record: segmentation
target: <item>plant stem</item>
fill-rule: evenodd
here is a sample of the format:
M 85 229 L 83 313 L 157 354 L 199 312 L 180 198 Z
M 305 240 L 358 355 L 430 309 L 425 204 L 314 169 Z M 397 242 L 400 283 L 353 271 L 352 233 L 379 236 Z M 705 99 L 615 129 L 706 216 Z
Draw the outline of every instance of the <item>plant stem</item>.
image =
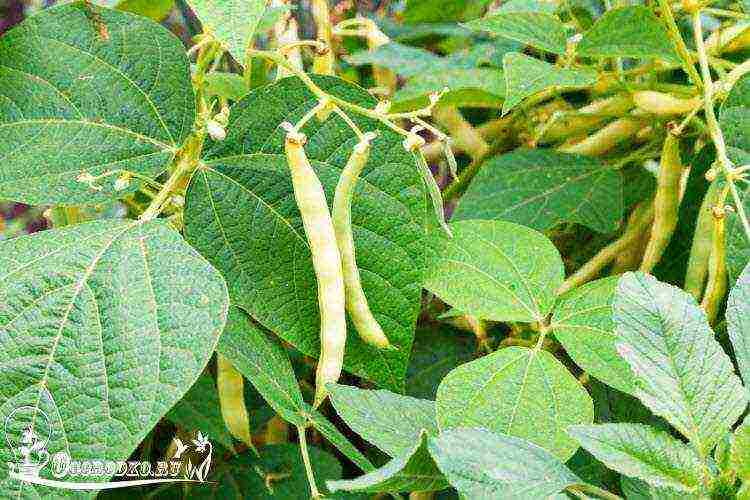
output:
M 693 28 L 698 57 L 704 82 L 704 109 L 709 132 L 716 149 L 717 159 L 720 166 L 725 175 L 734 204 L 747 238 L 750 242 L 750 223 L 744 209 L 744 205 L 734 182 L 735 174 L 733 165 L 727 154 L 725 141 L 714 110 L 714 95 L 715 89 L 711 76 L 705 44 L 703 38 L 702 22 L 699 9 L 693 13 Z
M 307 445 L 306 430 L 304 426 L 297 426 L 300 449 L 304 464 L 307 476 L 311 491 L 311 495 L 313 499 L 321 498 L 321 495 L 317 488 L 314 475 L 312 468 Z
M 669 0 L 659 0 L 659 5 L 663 16 L 667 26 L 668 34 L 674 44 L 682 63 L 684 69 L 694 84 L 700 88 L 703 84 L 700 75 L 694 66 L 693 60 L 677 25 L 670 5 Z

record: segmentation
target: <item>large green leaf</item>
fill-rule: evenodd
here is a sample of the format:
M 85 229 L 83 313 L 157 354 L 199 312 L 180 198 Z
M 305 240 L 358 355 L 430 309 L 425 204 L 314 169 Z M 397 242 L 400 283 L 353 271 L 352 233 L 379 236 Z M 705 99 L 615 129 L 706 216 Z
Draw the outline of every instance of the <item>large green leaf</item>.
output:
M 189 3 L 202 23 L 204 30 L 211 33 L 224 44 L 234 59 L 241 64 L 245 63 L 246 50 L 265 11 L 267 0 L 189 0 Z
M 683 491 L 694 491 L 701 483 L 701 461 L 694 450 L 671 436 L 667 432 L 656 430 L 641 424 L 600 424 L 602 425 L 572 426 L 568 431 L 587 450 L 612 469 L 626 475 L 641 479 L 656 487 L 669 487 Z
M 548 352 L 518 347 L 509 347 L 461 366 L 449 373 L 439 387 L 436 402 L 438 424 L 441 430 L 459 427 L 482 427 L 496 432 L 526 439 L 550 452 L 564 461 L 571 457 L 579 445 L 564 432 L 569 425 L 591 423 L 593 419 L 593 403 L 587 392 L 559 361 Z
M 589 69 L 575 69 L 561 68 L 541 60 L 516 52 L 510 52 L 503 57 L 503 67 L 506 83 L 506 94 L 502 112 L 506 113 L 522 102 L 526 98 L 544 90 L 552 88 L 569 89 L 581 88 L 592 85 L 597 82 L 597 73 Z
M 679 61 L 669 39 L 666 29 L 649 8 L 642 6 L 628 6 L 611 10 L 604 14 L 583 36 L 577 47 L 577 53 L 582 56 L 607 57 L 661 58 L 671 61 Z
M 349 480 L 328 481 L 327 486 L 332 492 L 343 491 L 370 493 L 388 492 L 392 493 L 416 491 L 432 491 L 444 489 L 449 485 L 430 455 L 427 445 L 428 433 L 424 431 L 407 450 L 387 463 L 382 467 L 357 478 Z
M 439 468 L 445 474 L 452 486 L 468 499 L 485 500 L 502 500 L 547 498 L 562 491 L 567 487 L 582 482 L 559 459 L 542 448 L 525 440 L 476 428 L 458 428 L 446 431 L 429 440 L 429 449 Z
M 750 384 L 750 265 L 747 265 L 730 292 L 727 305 L 726 314 L 727 328 L 741 376 L 746 385 Z
M 720 117 L 720 126 L 725 138 L 727 146 L 734 147 L 750 153 L 750 107 L 744 106 L 735 107 L 723 108 Z
M 166 418 L 178 426 L 188 431 L 198 430 L 211 439 L 216 441 L 226 448 L 231 450 L 233 446 L 233 439 L 227 428 L 220 409 L 220 402 L 215 382 L 210 375 L 202 374 L 178 403 L 167 413 Z
M 491 2 L 488 0 L 433 0 L 429 1 L 419 0 L 408 0 L 406 3 L 406 8 L 403 15 L 406 23 L 434 23 L 444 21 L 452 21 L 466 19 L 478 14 L 484 6 Z
M 501 219 L 531 227 L 540 231 L 545 231 L 563 222 L 578 222 L 604 234 L 614 232 L 620 224 L 623 213 L 622 175 L 618 171 L 606 168 L 601 162 L 594 158 L 542 149 L 521 149 L 495 157 L 485 163 L 461 199 L 452 220 L 477 219 Z
M 143 17 L 75 2 L 45 10 L 33 16 L 0 38 L 0 197 L 32 204 L 77 204 L 101 202 L 116 195 L 113 185 L 118 175 L 112 175 L 101 181 L 101 190 L 96 191 L 76 180 L 83 171 L 95 175 L 116 170 L 128 170 L 152 177 L 162 171 L 191 130 L 195 117 L 195 105 L 187 58 L 181 42 L 164 28 Z
M 450 305 L 481 319 L 530 322 L 543 320 L 551 310 L 555 299 L 555 290 L 562 284 L 564 277 L 563 264 L 559 253 L 552 243 L 541 234 L 529 228 L 504 221 L 489 221 L 471 220 L 451 223 L 452 239 L 441 232 L 432 232 L 430 244 L 433 255 L 425 275 L 424 286 Z M 535 255 L 533 260 L 528 259 L 528 255 Z
M 613 306 L 617 334 L 622 341 L 617 347 L 621 355 L 630 365 L 636 377 L 636 396 L 656 414 L 663 417 L 688 438 L 701 455 L 705 456 L 736 421 L 745 409 L 747 402 L 746 392 L 734 371 L 731 361 L 716 340 L 703 312 L 695 302 L 693 297 L 680 289 L 660 282 L 651 276 L 640 273 L 628 273 L 621 278 Z
M 366 440 L 393 457 L 409 452 L 424 429 L 431 435 L 438 435 L 435 406 L 434 402 L 403 396 L 382 390 L 365 390 L 343 385 L 331 385 L 329 389 L 332 403 L 338 414 L 348 426 Z
M 729 211 L 727 215 L 726 228 L 727 268 L 729 279 L 732 282 L 736 280 L 750 261 L 750 242 L 739 215 L 736 211 Z M 746 214 L 750 213 L 750 187 L 740 192 L 740 197 L 742 201 Z
M 284 419 L 294 425 L 304 427 L 310 423 L 324 435 L 339 450 L 363 470 L 368 471 L 374 469 L 368 460 L 332 425 L 316 410 L 304 402 L 287 353 L 279 341 L 259 329 L 242 310 L 233 306 L 230 310 L 226 328 L 217 347 L 217 351 L 228 358 L 232 363 L 253 385 L 274 410 Z
M 565 54 L 566 46 L 566 29 L 556 16 L 545 12 L 514 11 L 502 8 L 487 17 L 467 23 L 466 26 L 475 30 L 487 31 L 498 36 L 510 39 L 546 51 L 561 55 Z
M 554 313 L 551 326 L 557 339 L 563 346 L 568 354 L 579 366 L 598 379 L 621 391 L 632 394 L 635 390 L 629 365 L 618 355 L 617 348 L 618 337 L 615 333 L 615 327 L 612 317 L 612 303 L 618 280 L 616 276 L 595 281 L 568 292 L 561 297 Z
M 285 121 L 296 122 L 318 102 L 297 78 L 289 78 L 253 92 L 233 107 L 226 141 L 211 146 L 205 164 L 194 176 L 187 195 L 185 218 L 187 239 L 225 275 L 233 302 L 251 314 L 258 321 L 308 355 L 318 356 L 320 324 L 316 282 L 306 235 L 297 208 L 283 146 L 284 131 L 278 126 Z M 426 224 L 434 217 L 414 160 L 403 148 L 401 137 L 382 128 L 382 124 L 352 116 L 362 130 L 381 132 L 373 144 L 370 159 L 357 186 L 353 207 L 354 238 L 363 286 L 373 312 L 396 349 L 383 351 L 362 342 L 350 323 L 344 369 L 401 392 L 420 302 L 420 280 L 424 263 L 423 243 Z M 313 119 L 303 128 L 308 137 L 306 149 L 332 203 L 334 188 L 357 139 L 340 118 L 334 116 L 322 124 Z M 319 77 L 317 83 L 348 101 L 371 107 L 376 103 L 364 90 L 334 77 Z
M 228 305 L 227 289 L 220 275 L 174 231 L 161 221 L 145 222 L 102 220 L 2 242 L 0 248 L 3 264 L 0 270 L 0 378 L 4 381 L 0 394 L 0 420 L 4 421 L 15 409 L 26 406 L 40 410 L 38 436 L 50 432 L 49 454 L 65 451 L 75 460 L 95 459 L 126 460 L 146 435 L 194 383 L 211 357 L 226 320 Z M 0 453 L 3 464 L 14 459 L 5 447 Z M 0 496 L 9 496 L 5 489 Z

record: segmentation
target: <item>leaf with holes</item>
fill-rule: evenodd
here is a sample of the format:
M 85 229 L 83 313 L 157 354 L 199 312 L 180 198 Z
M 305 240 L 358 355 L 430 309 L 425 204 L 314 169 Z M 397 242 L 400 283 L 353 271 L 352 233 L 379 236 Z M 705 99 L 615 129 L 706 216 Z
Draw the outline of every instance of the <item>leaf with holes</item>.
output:
M 571 457 L 578 448 L 578 444 L 564 432 L 569 425 L 592 423 L 593 417 L 593 403 L 587 392 L 559 361 L 547 351 L 516 347 L 508 347 L 459 367 L 447 375 L 439 387 L 436 401 L 438 425 L 442 431 L 459 427 L 483 427 L 492 431 L 525 439 L 545 449 L 564 461 Z
M 481 219 L 500 219 L 531 227 L 539 231 L 545 231 L 565 222 L 576 222 L 603 233 L 612 233 L 619 227 L 623 214 L 623 186 L 621 172 L 607 168 L 598 159 L 541 149 L 521 149 L 491 159 L 486 162 L 461 198 L 452 220 Z
M 429 243 L 432 256 L 425 274 L 424 286 L 453 307 L 466 311 L 481 319 L 530 322 L 543 321 L 552 308 L 555 300 L 555 290 L 562 284 L 564 276 L 563 264 L 558 251 L 550 241 L 541 234 L 529 228 L 508 222 L 471 220 L 455 222 L 449 225 L 453 234 L 452 238 L 438 232 L 432 232 Z M 532 262 L 526 258 L 529 254 L 536 256 Z
M 283 145 L 285 133 L 279 126 L 284 121 L 296 122 L 318 102 L 296 77 L 256 90 L 232 108 L 227 139 L 210 147 L 205 164 L 194 176 L 187 195 L 185 214 L 187 239 L 225 275 L 233 302 L 247 311 L 255 319 L 308 355 L 318 356 L 320 324 L 316 281 L 307 240 L 295 200 Z M 401 392 L 420 303 L 421 274 L 424 267 L 423 243 L 426 225 L 433 218 L 431 205 L 425 194 L 422 179 L 410 154 L 403 149 L 401 137 L 383 129 L 379 123 L 354 117 L 363 131 L 380 131 L 356 189 L 353 206 L 354 239 L 363 286 L 373 312 L 396 349 L 386 351 L 363 343 L 350 323 L 344 369 Z M 325 188 L 330 205 L 341 172 L 357 140 L 348 126 L 335 116 L 322 123 L 312 120 L 303 128 L 309 139 L 305 149 Z M 375 102 L 364 90 L 334 77 L 319 77 L 318 84 L 341 97 L 371 108 Z
M 153 177 L 163 171 L 191 130 L 195 117 L 195 100 L 190 81 L 188 61 L 182 43 L 164 28 L 145 18 L 76 2 L 51 8 L 33 16 L 0 38 L 0 197 L 32 204 L 93 204 L 115 197 L 114 183 L 118 176 L 112 175 L 99 181 L 100 191 L 76 180 L 84 172 L 97 176 L 107 172 L 126 170 Z
M 104 220 L 47 232 L 0 243 L 0 255 L 11 256 L 0 272 L 0 375 L 5 382 L 0 394 L 0 418 L 4 423 L 16 408 L 29 407 L 46 427 L 37 433 L 51 435 L 47 449 L 51 455 L 64 450 L 73 460 L 126 460 L 146 435 L 195 382 L 211 357 L 226 320 L 228 305 L 227 289 L 220 275 L 174 231 L 163 223 Z M 13 460 L 6 448 L 0 451 L 3 464 Z M 25 491 L 44 489 L 25 485 Z

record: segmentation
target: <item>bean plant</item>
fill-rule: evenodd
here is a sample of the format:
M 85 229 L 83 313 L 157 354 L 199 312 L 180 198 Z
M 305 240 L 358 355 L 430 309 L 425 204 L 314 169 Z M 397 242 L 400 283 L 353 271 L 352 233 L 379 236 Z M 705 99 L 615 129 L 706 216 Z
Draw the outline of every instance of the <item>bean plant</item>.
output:
M 375 12 L 357 11 L 357 2 L 266 0 L 75 1 L 39 9 L 0 37 L 0 199 L 43 209 L 50 229 L 0 241 L 0 417 L 8 443 L 0 448 L 0 498 L 115 498 L 118 490 L 96 490 L 116 474 L 102 470 L 80 470 L 64 479 L 81 488 L 61 489 L 53 482 L 20 480 L 11 470 L 19 449 L 83 461 L 155 461 L 180 458 L 189 442 L 212 452 L 210 470 L 199 470 L 194 482 L 129 487 L 127 498 L 234 498 L 587 499 L 750 499 L 750 424 L 745 418 L 750 377 L 750 5 L 747 0 L 554 1 L 424 0 L 381 2 Z M 181 39 L 164 27 L 178 23 L 188 32 Z M 19 408 L 34 416 L 18 425 Z

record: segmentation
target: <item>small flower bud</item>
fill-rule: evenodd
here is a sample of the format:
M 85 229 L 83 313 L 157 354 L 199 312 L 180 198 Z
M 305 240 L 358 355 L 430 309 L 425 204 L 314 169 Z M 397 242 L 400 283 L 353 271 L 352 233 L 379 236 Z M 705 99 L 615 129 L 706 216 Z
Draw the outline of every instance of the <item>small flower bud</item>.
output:
M 185 203 L 185 199 L 183 196 L 179 195 L 173 195 L 171 199 L 171 201 L 172 205 L 179 208 L 184 207 Z
M 207 121 L 206 128 L 208 133 L 211 138 L 217 141 L 222 141 L 226 138 L 227 134 L 225 128 L 221 124 L 216 121 L 212 119 Z
M 410 133 L 410 135 L 403 140 L 403 146 L 407 151 L 411 152 L 416 150 L 422 147 L 426 142 L 422 137 L 415 133 Z
M 381 115 L 386 115 L 390 110 L 392 102 L 388 100 L 383 100 L 385 101 L 379 101 L 374 110 L 376 114 L 377 113 Z
M 129 174 L 124 174 L 117 179 L 114 185 L 114 190 L 119 192 L 125 190 L 129 187 L 131 183 L 131 179 Z

